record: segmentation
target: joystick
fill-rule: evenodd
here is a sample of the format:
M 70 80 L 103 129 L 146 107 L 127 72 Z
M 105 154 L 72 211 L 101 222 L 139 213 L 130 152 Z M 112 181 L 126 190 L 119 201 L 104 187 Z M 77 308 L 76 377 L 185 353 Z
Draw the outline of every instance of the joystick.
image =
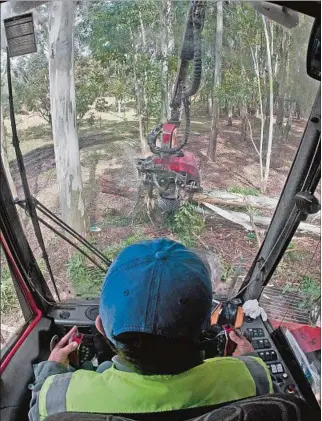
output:
M 84 339 L 84 334 L 81 333 L 77 331 L 77 332 L 74 336 L 70 338 L 69 343 L 76 342 L 78 345 L 75 351 L 74 351 L 69 355 L 70 365 L 76 368 L 78 368 L 79 367 L 81 362 L 80 353 L 83 337 Z

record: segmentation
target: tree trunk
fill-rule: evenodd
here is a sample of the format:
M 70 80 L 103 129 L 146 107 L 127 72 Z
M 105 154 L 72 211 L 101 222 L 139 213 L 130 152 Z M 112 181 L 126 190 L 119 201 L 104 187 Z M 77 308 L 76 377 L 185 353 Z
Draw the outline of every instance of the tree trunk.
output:
M 148 86 L 148 76 L 147 71 L 145 66 L 144 68 L 144 74 L 143 83 L 141 82 L 142 101 L 141 103 L 142 107 L 141 111 L 142 111 L 143 118 L 142 123 L 144 127 L 144 133 L 146 134 L 148 126 L 149 120 L 148 107 L 147 84 Z M 146 39 L 145 28 L 143 23 L 141 11 L 139 9 L 139 14 L 141 33 L 142 42 L 144 55 L 147 55 L 147 48 Z M 136 49 L 138 52 L 138 47 L 136 44 Z
M 213 99 L 210 95 L 210 97 L 208 97 L 207 102 L 207 108 L 209 117 L 211 117 L 213 112 Z
M 121 100 L 118 99 L 116 100 L 117 104 L 117 113 L 120 114 L 121 114 L 121 108 L 122 110 L 121 105 Z
M 240 140 L 241 142 L 245 142 L 246 141 L 247 131 L 247 124 L 248 114 L 247 107 L 245 103 L 243 103 L 240 110 L 241 124 L 241 131 Z
M 290 107 L 289 113 L 286 124 L 283 131 L 283 139 L 286 141 L 288 139 L 289 133 L 291 129 L 293 119 L 296 106 L 296 102 L 294 101 L 293 101 Z
M 260 184 L 262 189 L 264 177 L 263 170 L 263 149 L 264 127 L 264 116 L 263 112 L 262 93 L 260 75 L 259 71 L 258 52 L 257 45 L 255 48 L 255 53 L 251 48 L 252 57 L 253 59 L 254 69 L 256 76 L 257 80 L 258 92 L 260 111 L 261 126 L 260 137 L 260 143 L 258 151 L 260 168 Z
M 48 117 L 48 122 L 51 128 L 52 131 L 53 129 L 52 116 L 50 112 L 49 114 Z
M 141 147 L 141 151 L 143 155 L 148 155 L 149 150 L 146 139 L 146 135 L 147 135 L 144 122 L 144 99 L 142 93 L 142 89 L 141 82 L 138 77 L 137 70 L 138 63 L 137 42 L 135 39 L 131 29 L 131 35 L 134 54 L 133 52 L 133 63 L 132 65 L 134 81 L 135 92 L 136 98 L 137 112 L 139 123 L 139 131 Z
M 217 92 L 221 82 L 222 53 L 223 27 L 223 5 L 222 0 L 216 3 L 217 9 L 217 23 L 216 30 L 215 59 L 214 85 L 215 95 L 213 94 L 212 120 L 211 125 L 211 135 L 209 141 L 207 156 L 213 161 L 215 160 L 217 141 L 219 120 L 220 116 L 220 107 L 219 100 Z
M 266 20 L 264 16 L 262 16 L 266 41 L 267 57 L 268 76 L 269 82 L 269 123 L 268 140 L 267 147 L 265 168 L 263 188 L 263 192 L 265 192 L 267 187 L 267 183 L 269 175 L 271 157 L 273 136 L 273 108 L 274 104 L 273 91 L 272 65 L 271 58 L 270 42 L 268 33 L 267 28 Z
M 1 146 L 1 157 L 3 164 L 5 172 L 10 188 L 12 194 L 14 198 L 18 197 L 17 192 L 12 176 L 10 172 L 10 168 L 8 159 L 7 150 L 6 136 L 4 122 L 4 117 L 3 115 L 2 104 L 0 109 L 1 131 L 1 140 L 0 138 Z
M 169 92 L 168 69 L 168 52 L 170 34 L 169 32 L 171 9 L 171 0 L 163 0 L 162 6 L 160 11 L 161 29 L 160 41 L 161 53 L 161 121 L 166 121 L 168 117 L 169 107 Z
M 279 137 L 283 134 L 284 110 L 285 106 L 284 99 L 285 101 L 286 78 L 286 69 L 288 57 L 288 47 L 287 49 L 288 43 L 288 35 L 285 29 L 281 27 L 282 34 L 282 38 L 280 44 L 280 48 L 279 52 L 280 58 L 279 79 L 279 88 L 277 101 L 276 122 L 276 127 L 278 131 L 277 135 Z
M 49 68 L 50 94 L 53 135 L 55 152 L 56 168 L 62 219 L 80 233 L 86 234 L 85 210 L 78 139 L 76 121 L 76 107 L 74 75 L 73 33 L 74 29 L 74 3 L 70 0 L 65 1 L 52 1 L 50 11 L 49 36 L 50 55 Z
M 229 101 L 228 108 L 228 115 L 227 126 L 231 127 L 233 126 L 233 122 L 232 118 L 233 112 L 232 105 Z

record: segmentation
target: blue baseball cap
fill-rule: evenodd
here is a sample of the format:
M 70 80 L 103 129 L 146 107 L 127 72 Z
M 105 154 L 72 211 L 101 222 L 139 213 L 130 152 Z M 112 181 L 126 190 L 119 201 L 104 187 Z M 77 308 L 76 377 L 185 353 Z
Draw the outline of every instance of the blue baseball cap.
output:
M 109 268 L 104 281 L 100 298 L 99 312 L 106 336 L 112 343 L 117 344 L 118 335 L 131 332 L 137 332 L 164 336 L 170 338 L 185 338 L 197 342 L 202 331 L 210 325 L 212 297 L 211 275 L 206 265 L 195 253 L 184 246 L 174 241 L 166 239 L 149 240 L 126 247 L 117 257 Z

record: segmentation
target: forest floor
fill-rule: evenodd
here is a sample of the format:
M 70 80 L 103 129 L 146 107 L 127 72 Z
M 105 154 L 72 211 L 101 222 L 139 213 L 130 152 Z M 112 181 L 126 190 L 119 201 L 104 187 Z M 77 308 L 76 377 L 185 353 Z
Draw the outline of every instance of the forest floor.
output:
M 137 121 L 125 121 L 121 118 L 101 119 L 92 126 L 82 124 L 79 128 L 80 150 L 88 227 L 96 227 L 97 232 L 88 232 L 88 239 L 112 258 L 122 247 L 140 239 L 162 236 L 178 239 L 170 225 L 149 219 L 142 204 L 138 216 L 132 225 L 131 217 L 135 201 L 138 182 L 135 161 L 139 154 Z M 257 156 L 249 139 L 245 142 L 240 142 L 240 121 L 236 118 L 230 128 L 224 119 L 220 121 L 216 161 L 204 164 L 209 139 L 210 125 L 209 119 L 193 117 L 191 135 L 186 150 L 193 152 L 196 156 L 201 174 L 202 188 L 209 190 L 226 190 L 237 193 L 259 195 L 259 166 Z M 248 233 L 242 228 L 218 216 L 205 216 L 205 227 L 192 243 L 196 247 L 212 252 L 219 257 L 221 264 L 221 278 L 224 283 L 232 278 L 238 266 L 241 270 L 240 278 L 246 274 L 258 250 L 255 233 Z M 59 214 L 58 193 L 55 170 L 54 150 L 48 125 L 39 125 L 20 126 L 19 134 L 32 194 L 53 212 Z M 53 271 L 62 300 L 78 295 L 96 295 L 104 275 L 92 269 L 73 248 L 44 227 L 43 234 Z M 320 281 L 320 248 L 316 248 L 319 240 L 306 236 L 296 235 L 270 283 L 289 292 L 306 282 L 308 300 L 319 293 Z M 287 142 L 273 142 L 271 167 L 266 196 L 279 198 L 305 126 L 305 120 L 299 120 L 294 123 Z M 101 192 L 100 177 L 107 179 L 117 187 L 126 188 L 130 192 L 128 198 Z M 27 216 L 21 213 L 26 234 L 39 261 L 41 254 L 33 233 L 31 223 Z M 22 189 L 16 165 L 12 160 L 11 167 L 18 193 L 22 198 Z M 258 129 L 255 121 L 253 129 L 255 140 Z M 84 264 L 89 271 L 85 273 L 81 270 Z M 272 216 L 273 212 L 266 212 L 265 216 Z M 11 149 L 8 154 L 13 157 Z

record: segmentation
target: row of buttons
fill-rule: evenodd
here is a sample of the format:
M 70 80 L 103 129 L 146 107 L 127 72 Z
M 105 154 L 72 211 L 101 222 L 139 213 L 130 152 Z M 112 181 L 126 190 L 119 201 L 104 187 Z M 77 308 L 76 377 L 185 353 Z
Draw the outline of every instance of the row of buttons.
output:
M 270 361 L 274 361 L 277 360 L 277 355 L 275 351 L 271 350 L 272 351 L 258 352 L 259 357 L 264 361 L 266 362 Z
M 284 373 L 284 371 L 283 367 L 281 363 L 277 363 L 279 364 L 269 364 L 268 366 L 272 373 L 273 374 L 280 374 Z
M 261 328 L 247 328 L 247 331 L 250 337 L 255 338 L 262 337 L 266 336 L 264 334 L 264 330 Z
M 271 348 L 271 345 L 269 340 L 267 339 L 260 339 L 258 340 L 252 340 L 252 344 L 254 349 L 258 349 Z

